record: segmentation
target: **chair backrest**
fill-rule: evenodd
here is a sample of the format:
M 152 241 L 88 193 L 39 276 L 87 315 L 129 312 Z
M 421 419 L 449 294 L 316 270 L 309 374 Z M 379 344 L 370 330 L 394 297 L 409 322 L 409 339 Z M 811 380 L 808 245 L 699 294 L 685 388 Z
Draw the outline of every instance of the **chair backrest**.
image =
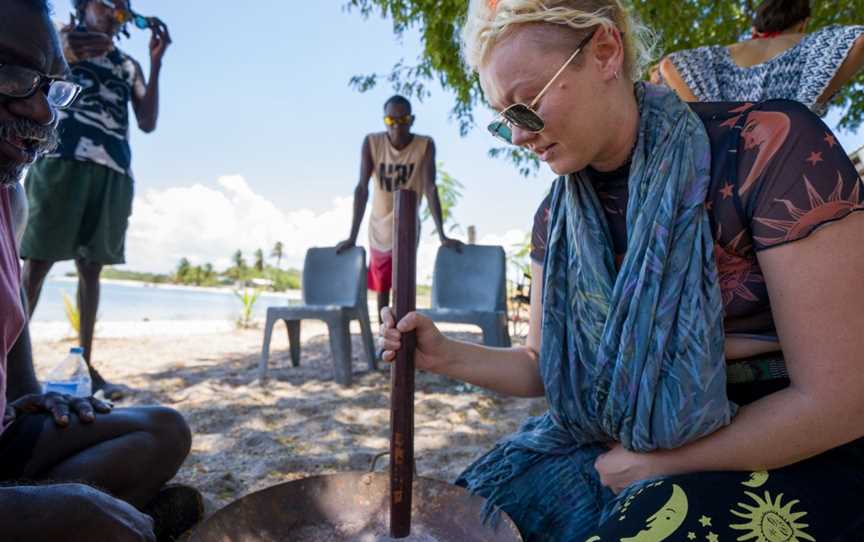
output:
M 311 305 L 325 305 L 358 306 L 366 301 L 366 293 L 367 285 L 365 259 L 365 250 L 361 247 L 354 247 L 337 255 L 335 247 L 316 247 L 308 250 L 305 257 L 303 273 L 302 295 L 304 304 Z
M 438 249 L 434 270 L 432 292 L 432 308 L 480 310 L 506 310 L 506 273 L 505 252 L 501 246 L 464 245 L 460 254 L 454 249 L 442 247 Z

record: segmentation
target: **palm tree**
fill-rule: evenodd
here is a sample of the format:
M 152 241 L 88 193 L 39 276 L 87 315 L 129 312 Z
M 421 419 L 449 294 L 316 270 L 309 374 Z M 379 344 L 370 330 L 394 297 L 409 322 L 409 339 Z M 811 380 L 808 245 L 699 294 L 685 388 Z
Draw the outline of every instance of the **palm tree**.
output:
M 205 282 L 209 282 L 213 277 L 214 273 L 214 269 L 212 264 L 208 262 L 204 264 L 203 269 L 202 267 L 203 278 Z
M 271 252 L 270 256 L 277 258 L 277 269 L 281 268 L 281 260 L 284 255 L 284 246 L 282 242 L 278 241 L 274 246 Z
M 184 257 L 179 262 L 176 269 L 175 274 L 175 282 L 180 283 L 185 283 L 187 279 L 191 269 L 191 264 L 189 260 Z
M 234 263 L 234 278 L 237 280 L 241 280 L 245 277 L 245 273 L 247 266 L 245 259 L 243 257 L 241 250 L 237 250 L 233 255 L 232 260 Z
M 263 250 L 259 248 L 255 252 L 255 262 L 254 266 L 256 270 L 260 273 L 264 271 L 264 255 Z

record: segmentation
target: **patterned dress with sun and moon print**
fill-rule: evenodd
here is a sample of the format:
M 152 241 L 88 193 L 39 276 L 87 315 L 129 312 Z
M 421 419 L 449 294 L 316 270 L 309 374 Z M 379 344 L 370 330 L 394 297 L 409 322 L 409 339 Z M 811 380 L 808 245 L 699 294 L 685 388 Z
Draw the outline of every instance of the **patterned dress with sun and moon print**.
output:
M 856 171 L 829 128 L 798 103 L 777 100 L 755 104 L 725 103 L 690 103 L 704 123 L 712 145 L 712 180 L 706 203 L 713 231 L 727 335 L 770 341 L 777 340 L 766 283 L 756 258 L 757 252 L 805 238 L 823 226 L 864 209 L 864 187 Z M 856 442 L 788 467 L 768 472 L 742 473 L 737 472 L 697 473 L 637 484 L 606 504 L 603 522 L 590 542 L 659 542 L 663 541 L 750 542 L 864 541 L 864 515 L 857 504 L 864 493 L 864 443 Z M 626 250 L 627 167 L 611 173 L 582 172 L 585 181 L 593 183 L 604 207 L 619 260 Z M 730 391 L 748 389 L 748 401 L 765 394 L 757 390 L 782 388 L 787 382 L 780 352 L 729 365 Z M 548 197 L 535 216 L 532 258 L 542 265 L 546 236 Z

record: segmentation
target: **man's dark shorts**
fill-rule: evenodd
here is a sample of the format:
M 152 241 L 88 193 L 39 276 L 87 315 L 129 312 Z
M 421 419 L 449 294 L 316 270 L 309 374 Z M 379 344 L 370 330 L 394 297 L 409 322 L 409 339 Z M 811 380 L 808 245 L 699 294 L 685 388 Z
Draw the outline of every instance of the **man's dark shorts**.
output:
M 54 158 L 43 158 L 30 168 L 25 181 L 30 213 L 20 252 L 22 258 L 47 261 L 81 259 L 105 265 L 121 264 L 125 262 L 125 238 L 132 209 L 134 182 L 130 177 L 104 166 L 89 162 Z

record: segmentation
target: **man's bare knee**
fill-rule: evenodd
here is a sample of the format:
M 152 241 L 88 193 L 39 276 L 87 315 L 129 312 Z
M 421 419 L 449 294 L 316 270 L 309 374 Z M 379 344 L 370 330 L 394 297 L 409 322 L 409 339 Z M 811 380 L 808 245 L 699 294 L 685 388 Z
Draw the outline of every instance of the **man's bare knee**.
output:
M 178 411 L 165 407 L 153 407 L 146 409 L 146 416 L 148 423 L 148 432 L 152 433 L 158 443 L 161 455 L 170 456 L 164 459 L 173 461 L 179 466 L 188 454 L 191 448 L 192 436 L 188 423 Z
M 99 280 L 103 266 L 102 264 L 82 259 L 77 259 L 75 262 L 80 277 L 86 281 L 90 282 Z

